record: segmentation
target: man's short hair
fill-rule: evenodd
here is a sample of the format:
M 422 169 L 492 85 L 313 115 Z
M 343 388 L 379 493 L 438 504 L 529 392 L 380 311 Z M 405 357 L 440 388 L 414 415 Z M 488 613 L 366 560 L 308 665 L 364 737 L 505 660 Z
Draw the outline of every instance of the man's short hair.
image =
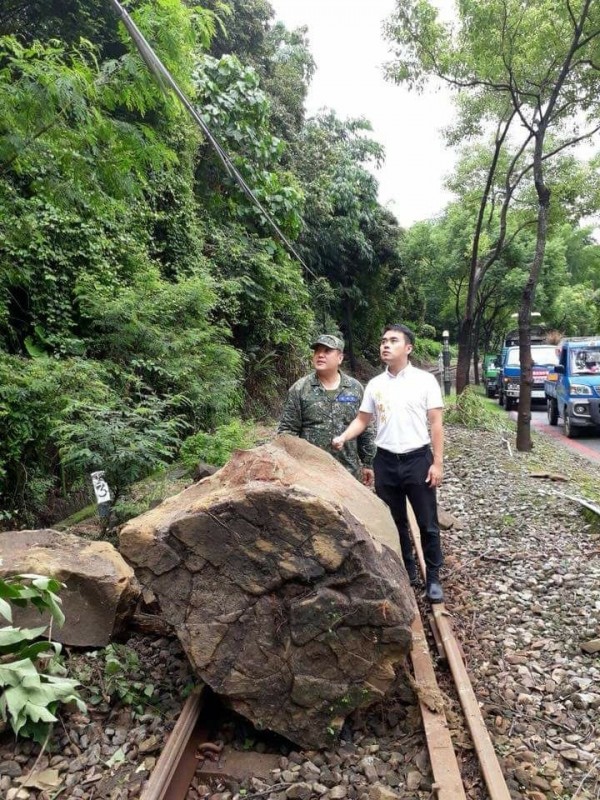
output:
M 344 342 L 340 337 L 327 334 L 322 334 L 312 342 L 310 346 L 314 350 L 317 346 L 322 345 L 331 349 L 336 349 L 342 352 L 344 351 Z
M 414 346 L 415 340 L 415 335 L 413 331 L 405 325 L 401 324 L 390 324 L 385 326 L 383 330 L 382 335 L 386 332 L 392 330 L 400 332 L 404 334 L 405 338 L 410 344 Z

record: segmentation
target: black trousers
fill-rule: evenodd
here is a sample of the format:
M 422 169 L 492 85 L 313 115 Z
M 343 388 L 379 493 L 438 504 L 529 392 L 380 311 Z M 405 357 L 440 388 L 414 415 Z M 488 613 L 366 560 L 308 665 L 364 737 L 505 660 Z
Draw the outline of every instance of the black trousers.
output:
M 378 448 L 374 461 L 375 483 L 376 493 L 389 507 L 398 531 L 402 555 L 406 568 L 415 563 L 415 556 L 409 530 L 406 501 L 407 497 L 414 511 L 420 531 L 420 536 L 427 570 L 430 575 L 436 576 L 443 561 L 437 512 L 436 490 L 425 483 L 429 468 L 433 462 L 433 457 L 430 447 L 426 446 L 407 454 L 397 454 Z

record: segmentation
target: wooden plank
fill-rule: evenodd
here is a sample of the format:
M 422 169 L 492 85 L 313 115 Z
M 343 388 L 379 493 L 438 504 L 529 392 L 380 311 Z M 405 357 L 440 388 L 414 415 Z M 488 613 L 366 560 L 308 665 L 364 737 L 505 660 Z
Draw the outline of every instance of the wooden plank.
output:
M 435 797 L 440 800 L 467 800 L 463 785 L 446 718 L 441 708 L 437 711 L 431 709 L 424 699 L 419 696 L 419 701 L 434 780 Z M 411 658 L 416 682 L 425 694 L 430 694 L 433 699 L 437 695 L 441 702 L 441 696 L 420 615 L 418 612 L 412 627 L 413 643 Z
M 480 707 L 472 686 L 457 643 L 449 625 L 445 609 L 442 604 L 436 604 L 433 608 L 433 613 L 436 620 L 459 697 L 488 791 L 491 800 L 512 800 L 488 731 L 481 714 Z
M 480 707 L 469 678 L 458 643 L 452 631 L 444 603 L 432 604 L 432 611 L 454 680 L 459 698 L 491 800 L 512 800 L 488 731 L 481 714 Z M 418 528 L 413 510 L 408 503 L 408 511 L 411 533 L 421 567 L 425 575 L 425 566 Z

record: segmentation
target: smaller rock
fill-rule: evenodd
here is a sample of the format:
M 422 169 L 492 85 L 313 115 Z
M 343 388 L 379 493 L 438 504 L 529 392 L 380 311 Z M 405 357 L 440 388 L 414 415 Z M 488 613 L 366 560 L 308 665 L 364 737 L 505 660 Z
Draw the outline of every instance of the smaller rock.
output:
M 79 772 L 83 770 L 88 766 L 87 759 L 88 754 L 86 752 L 69 762 L 68 772 L 73 773 Z
M 581 644 L 581 649 L 586 653 L 590 654 L 594 654 L 600 652 L 600 638 L 597 638 Z
M 533 775 L 530 780 L 530 784 L 537 789 L 548 792 L 551 790 L 550 784 L 548 780 L 543 777 L 539 775 Z
M 560 754 L 563 758 L 567 760 L 575 763 L 579 761 L 579 753 L 575 748 L 571 749 L 560 750 Z
M 158 736 L 153 735 L 142 741 L 139 745 L 139 752 L 144 753 L 149 753 L 154 751 L 160 748 L 161 742 Z
M 301 767 L 300 772 L 303 777 L 308 780 L 315 780 L 317 775 L 318 777 L 320 773 L 319 768 L 311 761 L 306 761 Z
M 193 480 L 196 481 L 202 480 L 202 479 L 214 474 L 218 469 L 216 466 L 200 461 L 195 468 L 193 474 Z
M 309 800 L 312 793 L 312 789 L 311 785 L 305 782 L 299 782 L 288 788 L 285 793 L 287 800 Z
M 369 791 L 369 800 L 396 800 L 401 796 L 388 787 L 380 784 L 374 784 Z
M 35 572 L 53 577 L 67 585 L 61 592 L 62 607 L 66 620 L 62 627 L 55 626 L 52 632 L 55 640 L 67 645 L 104 647 L 125 627 L 141 589 L 132 569 L 113 545 L 105 541 L 90 541 L 74 535 L 48 529 L 3 533 L 2 558 L 0 565 L 0 577 Z M 15 624 L 22 626 L 47 624 L 50 616 L 45 611 L 41 618 L 37 609 L 27 607 L 13 612 Z
M 22 772 L 22 769 L 18 762 L 11 760 L 0 762 L 0 776 L 7 776 L 12 778 L 21 776 Z
M 597 708 L 600 703 L 600 695 L 590 692 L 582 692 L 574 694 L 572 698 L 575 707 L 580 709 Z
M 411 770 L 407 772 L 406 785 L 409 790 L 414 791 L 418 789 L 421 783 L 422 777 L 423 777 L 419 771 L 415 770 Z
M 6 800 L 27 800 L 31 797 L 30 792 L 23 788 L 14 788 L 14 787 L 8 790 Z

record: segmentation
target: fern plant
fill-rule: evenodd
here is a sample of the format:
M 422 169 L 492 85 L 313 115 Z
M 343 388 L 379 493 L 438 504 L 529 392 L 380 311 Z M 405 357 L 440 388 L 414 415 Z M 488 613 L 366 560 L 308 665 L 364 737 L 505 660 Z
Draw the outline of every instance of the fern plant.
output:
M 45 740 L 53 723 L 57 721 L 55 714 L 58 705 L 74 702 L 81 711 L 87 710 L 76 690 L 77 681 L 65 677 L 65 671 L 59 659 L 62 646 L 48 638 L 40 640 L 48 631 L 48 626 L 29 628 L 13 627 L 12 622 L 12 605 L 23 607 L 30 603 L 41 612 L 48 611 L 56 625 L 62 626 L 64 618 L 58 593 L 64 585 L 55 579 L 33 574 L 24 574 L 0 580 L 0 616 L 11 624 L 0 629 L 0 717 L 4 723 L 9 723 L 16 736 L 29 737 L 40 743 Z
M 201 461 L 220 467 L 226 463 L 235 449 L 246 449 L 253 446 L 255 439 L 253 432 L 254 427 L 251 422 L 244 422 L 238 419 L 233 419 L 229 423 L 217 426 L 216 430 L 212 433 L 200 431 L 187 438 L 183 443 L 180 450 L 180 457 L 183 463 L 188 469 L 193 469 Z

